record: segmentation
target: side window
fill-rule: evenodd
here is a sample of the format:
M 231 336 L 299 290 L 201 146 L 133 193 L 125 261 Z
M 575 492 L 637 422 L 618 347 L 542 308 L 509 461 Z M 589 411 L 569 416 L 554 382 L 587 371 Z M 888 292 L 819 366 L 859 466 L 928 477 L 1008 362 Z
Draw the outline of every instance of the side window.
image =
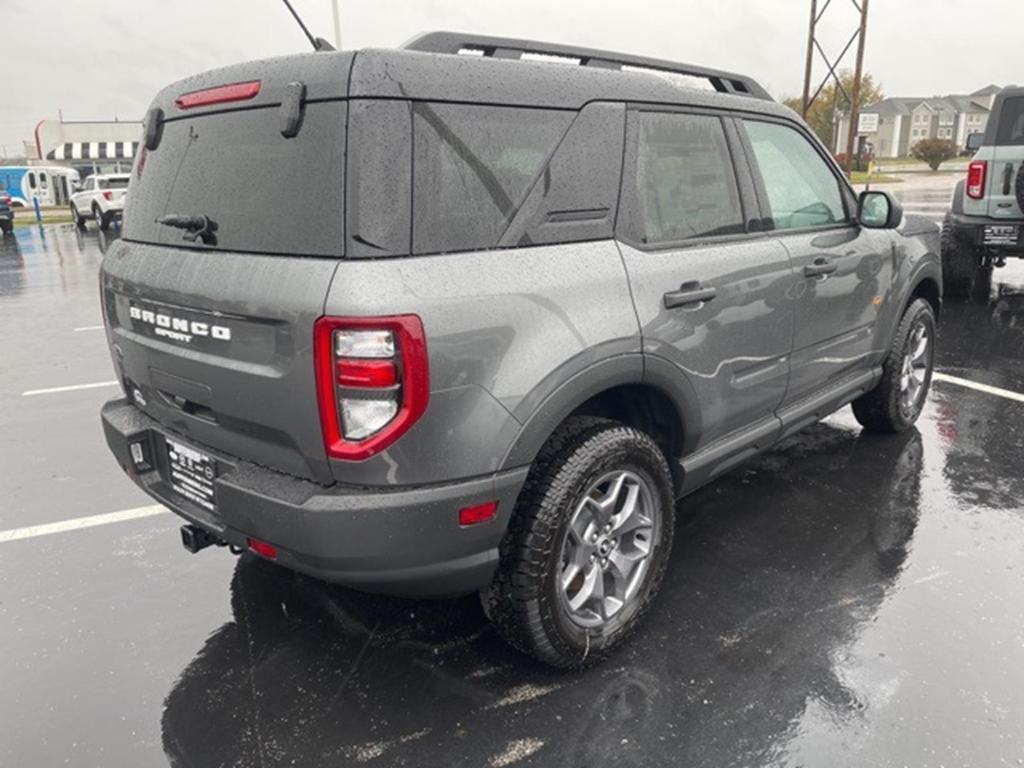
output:
M 838 180 L 826 162 L 803 135 L 793 128 L 781 124 L 746 120 L 744 124 L 766 189 L 775 230 L 794 229 L 829 225 L 848 221 Z
M 675 242 L 693 238 L 744 232 L 744 219 L 734 172 L 721 121 L 718 117 L 664 112 L 640 112 L 637 116 L 635 191 L 631 214 L 626 217 L 626 234 L 642 243 L 655 244 Z
M 413 253 L 431 253 L 490 248 L 496 245 L 574 117 L 576 112 L 551 110 L 427 103 L 419 102 L 413 108 L 414 156 L 413 202 Z
M 36 188 L 36 177 L 34 172 L 29 172 L 28 177 L 29 185 L 30 189 L 35 190 Z

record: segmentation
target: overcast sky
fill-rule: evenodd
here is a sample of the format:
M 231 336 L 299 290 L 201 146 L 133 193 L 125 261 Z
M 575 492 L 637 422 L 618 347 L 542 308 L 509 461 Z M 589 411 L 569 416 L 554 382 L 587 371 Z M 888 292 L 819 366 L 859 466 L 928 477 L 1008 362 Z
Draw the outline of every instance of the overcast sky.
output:
M 167 83 L 196 72 L 235 62 L 304 50 L 308 43 L 278 0 L 0 0 L 0 30 L 4 47 L 0 96 L 0 142 L 10 151 L 32 137 L 35 123 L 63 112 L 65 119 L 140 119 L 154 93 Z M 394 47 L 421 30 L 446 29 L 539 39 L 631 52 L 735 70 L 757 77 L 776 98 L 800 93 L 810 0 L 503 0 L 340 0 L 343 48 Z M 923 96 L 971 91 L 988 84 L 1024 83 L 1021 35 L 1024 30 L 1024 0 L 871 0 L 865 64 L 891 95 Z M 849 0 L 835 0 L 823 20 L 822 34 L 830 51 L 838 51 L 855 28 L 856 16 Z M 332 39 L 331 0 L 293 0 L 315 34 Z M 825 74 L 820 60 L 815 71 Z

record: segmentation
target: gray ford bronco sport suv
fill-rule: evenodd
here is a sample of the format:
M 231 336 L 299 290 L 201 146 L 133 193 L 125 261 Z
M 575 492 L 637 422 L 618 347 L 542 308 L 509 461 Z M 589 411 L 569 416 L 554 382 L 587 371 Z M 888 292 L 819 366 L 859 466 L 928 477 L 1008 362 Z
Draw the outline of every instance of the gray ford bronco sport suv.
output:
M 480 590 L 489 618 L 513 645 L 554 666 L 593 664 L 622 642 L 648 610 L 667 567 L 676 500 L 749 457 L 850 402 L 865 429 L 903 431 L 917 418 L 929 387 L 942 285 L 937 226 L 909 216 L 884 192 L 855 195 L 826 151 L 798 118 L 747 77 L 669 62 L 527 41 L 431 32 L 396 50 L 312 53 L 225 68 L 176 83 L 159 94 L 147 116 L 121 240 L 111 246 L 101 268 L 102 301 L 113 362 L 126 395 L 101 409 L 106 438 L 120 465 L 143 489 L 188 521 L 181 534 L 190 551 L 218 543 L 356 589 L 410 596 L 444 596 Z
M 1005 89 L 996 96 L 981 146 L 970 162 L 967 178 L 959 183 L 954 192 L 951 210 L 947 213 L 942 230 L 942 257 L 946 291 L 949 295 L 966 296 L 987 292 L 992 269 L 1004 266 L 1007 258 L 1024 258 L 1024 88 Z

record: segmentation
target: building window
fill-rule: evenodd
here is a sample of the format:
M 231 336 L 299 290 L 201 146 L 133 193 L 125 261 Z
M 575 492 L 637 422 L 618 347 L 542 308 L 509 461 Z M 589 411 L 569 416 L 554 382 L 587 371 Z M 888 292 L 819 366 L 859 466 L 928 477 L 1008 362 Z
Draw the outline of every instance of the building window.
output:
M 954 115 L 951 113 L 945 112 L 940 114 L 939 119 L 939 124 L 945 126 L 954 125 Z

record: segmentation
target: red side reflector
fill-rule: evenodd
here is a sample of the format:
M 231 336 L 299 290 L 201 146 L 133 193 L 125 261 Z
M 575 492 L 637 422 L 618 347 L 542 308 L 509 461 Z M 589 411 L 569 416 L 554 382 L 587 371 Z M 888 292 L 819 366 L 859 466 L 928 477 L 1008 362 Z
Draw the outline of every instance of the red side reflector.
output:
M 459 512 L 459 523 L 462 527 L 485 522 L 493 518 L 496 514 L 498 504 L 497 500 L 461 509 Z
M 338 384 L 343 387 L 366 388 L 384 388 L 394 386 L 399 381 L 395 363 L 389 360 L 369 360 L 343 359 L 338 361 Z
M 261 82 L 257 80 L 226 85 L 185 93 L 178 97 L 175 102 L 179 109 L 186 109 L 221 103 L 246 100 L 253 98 L 260 92 Z
M 252 538 L 247 538 L 247 542 L 248 546 L 251 551 L 268 559 L 273 560 L 277 558 L 277 552 L 276 548 L 268 543 Z

